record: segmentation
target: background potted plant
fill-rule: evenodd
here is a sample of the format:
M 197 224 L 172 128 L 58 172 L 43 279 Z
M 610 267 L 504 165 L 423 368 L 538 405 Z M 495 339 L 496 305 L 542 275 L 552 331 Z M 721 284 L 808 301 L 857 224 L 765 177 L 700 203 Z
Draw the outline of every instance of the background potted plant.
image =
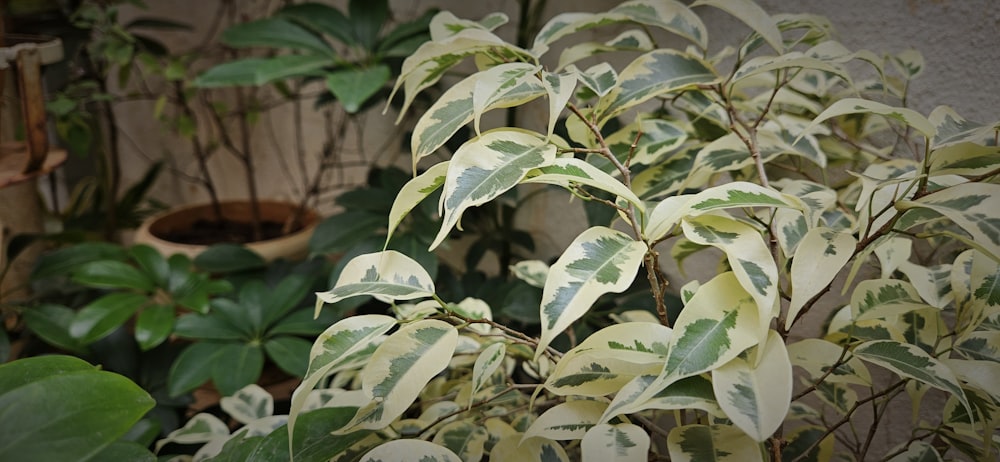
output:
M 251 240 L 266 240 L 294 229 L 312 228 L 320 220 L 314 209 L 320 196 L 328 190 L 329 171 L 345 167 L 339 152 L 345 133 L 354 121 L 354 115 L 370 106 L 398 71 L 400 61 L 426 39 L 428 16 L 387 29 L 392 19 L 386 0 L 371 2 L 351 1 L 346 14 L 333 6 L 316 3 L 290 4 L 260 18 L 231 25 L 220 35 L 220 42 L 230 51 L 221 63 L 192 78 L 189 71 L 171 80 L 176 111 L 167 117 L 190 143 L 199 167 L 199 178 L 209 195 L 210 204 L 191 208 L 183 219 L 175 214 L 158 216 L 138 229 L 136 240 L 160 245 L 165 236 L 201 222 L 212 228 L 230 213 L 218 198 L 208 160 L 216 148 L 233 155 L 243 171 L 248 201 L 245 205 L 233 205 L 228 209 L 246 216 L 239 220 L 248 226 Z M 296 201 L 288 206 L 260 200 L 257 188 L 259 173 L 255 171 L 259 149 L 251 139 L 256 118 L 279 105 L 290 105 L 293 116 L 288 119 L 296 138 L 290 144 L 297 157 L 301 183 Z M 312 156 L 306 152 L 303 130 L 303 101 L 313 99 L 325 125 L 323 146 Z M 291 256 L 302 258 L 311 232 L 297 234 Z M 183 57 L 165 63 L 165 70 L 185 69 L 193 57 Z M 276 257 L 269 250 L 252 247 L 268 259 Z M 183 244 L 168 251 L 197 252 Z M 268 233 L 260 226 L 269 223 L 273 229 Z
M 387 250 L 354 257 L 316 307 L 364 294 L 391 302 L 391 315 L 358 315 L 335 323 L 314 344 L 306 377 L 294 396 L 287 427 L 262 438 L 232 438 L 219 456 L 250 454 L 274 440 L 311 434 L 317 424 L 297 420 L 309 396 L 329 393 L 331 406 L 357 408 L 333 434 L 358 440 L 349 448 L 315 456 L 404 461 L 427 456 L 440 460 L 729 460 L 847 460 L 946 458 L 990 459 L 996 455 L 997 291 L 1000 257 L 997 227 L 1000 124 L 975 124 L 942 105 L 927 116 L 905 107 L 908 83 L 924 65 L 917 53 L 882 56 L 866 51 L 849 51 L 832 39 L 833 26 L 815 15 L 769 15 L 752 2 L 656 2 L 639 0 L 622 3 L 603 13 L 561 13 L 542 27 L 530 49 L 510 44 L 491 32 L 506 19 L 494 14 L 477 23 L 442 13 L 431 22 L 432 39 L 405 62 L 397 86 L 404 88 L 404 103 L 463 59 L 475 57 L 477 71 L 449 88 L 417 122 L 412 145 L 414 165 L 438 149 L 458 128 L 472 122 L 477 133 L 447 160 L 435 162 L 401 188 L 388 217 L 390 235 L 407 213 L 440 189 L 441 225 L 431 247 L 445 243 L 464 212 L 524 183 L 547 183 L 613 209 L 612 220 L 590 224 L 554 263 L 521 261 L 514 273 L 543 286 L 540 332 L 522 332 L 493 321 L 490 306 L 477 300 L 445 301 L 420 263 L 397 251 Z M 654 310 L 617 310 L 610 325 L 562 349 L 552 345 L 600 299 L 625 291 L 637 281 L 645 282 Z M 708 32 L 694 8 L 719 8 L 742 20 L 753 32 L 718 55 L 706 54 Z M 549 106 L 547 125 L 480 127 L 483 112 L 536 100 Z M 706 252 L 716 268 L 698 276 L 667 275 L 659 260 L 664 254 L 681 263 Z M 605 41 L 585 40 L 556 49 L 556 41 L 608 24 L 624 24 L 627 30 Z M 666 31 L 687 41 L 678 49 L 655 47 L 651 31 Z M 607 52 L 624 55 L 622 68 L 603 60 L 585 66 L 580 59 Z M 854 62 L 873 69 L 874 80 L 858 80 L 845 64 Z M 676 292 L 684 306 L 675 316 L 667 310 L 666 292 Z M 564 115 L 567 137 L 553 134 Z M 904 429 L 887 437 L 888 427 Z

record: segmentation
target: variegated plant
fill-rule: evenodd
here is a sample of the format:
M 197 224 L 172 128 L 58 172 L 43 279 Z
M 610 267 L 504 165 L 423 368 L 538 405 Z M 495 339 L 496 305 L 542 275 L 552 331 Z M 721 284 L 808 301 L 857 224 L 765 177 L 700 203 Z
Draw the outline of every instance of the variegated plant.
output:
M 294 396 L 288 427 L 289 438 L 315 430 L 295 419 L 312 393 L 333 393 L 335 402 L 358 410 L 332 434 L 358 437 L 335 460 L 715 461 L 728 460 L 992 460 L 998 455 L 1000 407 L 1000 123 L 979 125 L 942 106 L 927 116 L 905 107 L 907 84 L 925 65 L 915 51 L 888 56 L 844 49 L 826 19 L 808 14 L 769 15 L 749 0 L 632 0 L 600 13 L 561 13 L 544 25 L 529 48 L 514 46 L 492 32 L 508 19 L 497 13 L 474 22 L 440 12 L 431 23 L 432 39 L 406 60 L 397 86 L 405 106 L 462 61 L 476 70 L 449 87 L 418 122 L 411 141 L 415 178 L 400 192 L 387 223 L 391 232 L 418 203 L 440 189 L 441 229 L 431 248 L 445 243 L 466 212 L 526 183 L 543 183 L 615 209 L 615 220 L 585 229 L 552 265 L 526 261 L 513 271 L 543 288 L 540 332 L 519 332 L 492 320 L 490 307 L 475 299 L 442 300 L 427 272 L 404 254 L 387 250 L 353 259 L 331 291 L 319 294 L 320 305 L 367 294 L 391 304 L 395 317 L 375 314 L 348 318 L 330 327 L 313 346 L 308 375 Z M 605 295 L 622 292 L 637 280 L 646 281 L 657 312 L 622 309 L 611 325 L 559 352 L 552 343 Z M 743 41 L 709 55 L 707 30 L 697 13 L 716 8 L 743 20 L 751 32 Z M 486 111 L 528 105 L 547 114 L 541 126 L 487 126 Z M 429 162 L 442 146 L 467 124 L 475 133 L 447 161 Z M 688 266 L 681 275 L 666 275 L 659 263 L 665 254 Z M 671 292 L 685 303 L 678 317 L 669 317 L 664 299 Z M 592 41 L 591 30 L 616 25 L 614 38 Z M 691 268 L 693 253 L 719 259 L 707 268 Z M 882 436 L 885 427 L 904 428 L 895 441 Z M 666 34 L 677 49 L 657 47 Z

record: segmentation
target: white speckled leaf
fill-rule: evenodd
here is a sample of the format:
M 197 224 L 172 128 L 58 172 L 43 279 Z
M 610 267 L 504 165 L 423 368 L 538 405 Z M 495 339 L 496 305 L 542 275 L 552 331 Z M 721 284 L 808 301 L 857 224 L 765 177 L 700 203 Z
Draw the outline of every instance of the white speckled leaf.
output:
M 543 292 L 540 312 L 542 323 L 542 329 L 535 355 L 537 359 L 553 339 L 589 310 L 598 297 L 609 292 L 619 293 L 629 287 L 641 263 L 646 247 L 641 241 L 634 240 L 624 233 L 605 227 L 593 227 L 580 234 L 550 269 Z
M 317 293 L 316 316 L 324 303 L 334 303 L 343 299 L 360 295 L 370 295 L 395 300 L 408 300 L 434 295 L 433 280 L 422 266 L 411 258 L 397 251 L 389 250 L 357 256 L 345 265 L 334 287 L 329 291 Z
M 720 367 L 712 370 L 712 384 L 720 406 L 734 424 L 756 441 L 762 442 L 771 436 L 783 422 L 788 411 L 792 395 L 792 366 L 783 339 L 774 331 L 770 331 L 765 343 L 759 344 L 754 354 L 758 355 L 756 364 L 744 357 L 737 357 Z
M 490 453 L 489 460 L 496 461 L 539 462 L 570 462 L 570 459 L 561 445 L 554 441 L 540 437 L 522 438 L 522 434 L 515 434 L 503 438 L 496 443 Z
M 450 450 L 437 444 L 417 439 L 400 439 L 387 442 L 376 447 L 360 458 L 361 462 L 410 462 L 414 461 L 427 462 L 462 462 L 461 458 Z
M 963 405 L 972 416 L 970 404 L 959 382 L 954 373 L 946 364 L 931 356 L 918 346 L 889 340 L 876 340 L 864 343 L 858 346 L 853 350 L 853 354 L 863 360 L 886 368 L 905 378 L 910 378 L 930 386 L 950 393 L 961 401 Z
M 793 365 L 803 368 L 814 380 L 824 376 L 826 381 L 840 383 L 855 384 L 867 387 L 872 385 L 872 379 L 867 367 L 862 361 L 844 352 L 844 348 L 827 340 L 816 338 L 808 338 L 788 345 L 788 352 Z M 831 365 L 837 362 L 842 355 L 845 362 L 828 373 Z
M 1000 207 L 1000 185 L 987 183 L 965 183 L 946 188 L 911 201 L 900 201 L 898 208 L 905 210 L 912 208 L 928 208 L 947 217 L 972 236 L 973 240 L 989 253 L 995 261 L 1000 261 L 1000 216 L 996 215 Z
M 538 417 L 524 433 L 524 438 L 541 437 L 553 440 L 574 440 L 583 438 L 588 429 L 597 424 L 608 403 L 600 401 L 578 399 L 557 405 L 547 410 Z
M 798 245 L 792 262 L 790 274 L 792 287 L 792 298 L 788 309 L 786 328 L 790 328 L 799 312 L 808 300 L 817 294 L 837 276 L 853 255 L 857 241 L 851 234 L 844 232 L 837 232 L 829 228 L 817 227 L 807 232 Z
M 639 211 L 644 211 L 645 205 L 638 197 L 619 180 L 602 171 L 585 161 L 572 157 L 556 158 L 551 164 L 531 172 L 522 183 L 543 183 L 557 185 L 567 188 L 571 188 L 573 184 L 580 184 L 594 187 L 612 193 L 636 206 Z
M 401 188 L 394 201 L 389 214 L 389 222 L 386 240 L 386 246 L 391 238 L 396 228 L 403 220 L 407 214 L 421 202 L 444 184 L 449 161 L 443 161 L 434 165 L 421 174 L 411 179 Z
M 774 19 L 764 11 L 761 7 L 751 0 L 697 0 L 691 7 L 709 5 L 723 10 L 742 21 L 759 35 L 779 54 L 784 53 L 785 49 L 780 31 Z
M 506 343 L 498 342 L 485 347 L 476 360 L 473 367 L 472 383 L 472 389 L 469 395 L 469 406 L 471 407 L 475 395 L 483 385 L 502 363 L 506 353 Z
M 672 429 L 667 438 L 667 445 L 671 461 L 676 462 L 763 462 L 762 451 L 758 443 L 754 441 L 737 428 L 732 426 L 715 425 L 711 426 L 699 425 L 688 425 Z

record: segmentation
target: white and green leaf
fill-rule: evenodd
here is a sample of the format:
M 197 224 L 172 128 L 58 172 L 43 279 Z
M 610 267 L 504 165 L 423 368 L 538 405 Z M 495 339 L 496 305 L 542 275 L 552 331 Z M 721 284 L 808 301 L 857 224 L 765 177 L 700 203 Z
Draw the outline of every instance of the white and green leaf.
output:
M 500 128 L 486 132 L 462 145 L 455 153 L 449 166 L 441 199 L 443 213 L 441 229 L 429 249 L 435 249 L 459 222 L 464 211 L 470 207 L 481 205 L 494 199 L 518 184 L 530 170 L 552 164 L 556 157 L 556 147 L 537 134 L 522 130 Z
M 556 395 L 601 396 L 613 393 L 637 375 L 657 373 L 661 369 L 668 350 L 666 343 L 671 335 L 671 329 L 658 323 L 646 322 L 627 322 L 609 326 L 594 333 L 564 355 L 547 378 L 545 388 Z
M 434 436 L 432 442 L 449 449 L 457 455 L 462 461 L 475 460 L 481 460 L 485 454 L 485 447 L 490 435 L 485 427 L 466 420 L 449 423 L 440 428 Z
M 398 439 L 381 444 L 365 454 L 359 460 L 363 462 L 405 462 L 417 460 L 424 462 L 462 462 L 461 458 L 449 449 L 440 445 L 419 439 Z
M 759 443 L 755 442 L 739 429 L 733 426 L 715 425 L 710 426 L 702 425 L 688 425 L 673 428 L 670 432 L 667 439 L 667 447 L 672 461 L 679 462 L 701 462 L 705 461 L 720 462 L 763 462 L 762 453 Z
M 482 115 L 491 105 L 502 99 L 505 94 L 514 90 L 533 77 L 533 74 L 541 69 L 537 66 L 525 63 L 513 62 L 498 65 L 474 74 L 475 81 L 472 92 L 473 112 L 473 123 L 476 136 L 481 135 L 480 122 Z M 544 82 L 547 92 L 551 91 Z
M 784 421 L 792 396 L 792 366 L 783 339 L 774 331 L 770 331 L 766 341 L 749 352 L 750 356 L 757 355 L 756 359 L 749 359 L 741 356 L 735 358 L 718 368 L 712 370 L 712 384 L 719 405 L 733 423 L 754 440 L 760 442 L 767 440 Z
M 633 192 L 620 181 L 589 163 L 583 160 L 573 157 L 562 157 L 554 160 L 551 164 L 539 168 L 529 173 L 522 183 L 541 183 L 557 185 L 569 189 L 576 184 L 594 187 L 612 193 L 636 206 L 639 211 L 644 211 L 645 205 Z
M 397 251 L 389 250 L 357 256 L 347 263 L 341 273 L 334 287 L 329 291 L 317 293 L 316 317 L 324 303 L 333 303 L 351 297 L 362 295 L 369 295 L 394 300 L 408 300 L 430 296 L 434 294 L 433 280 L 421 265 L 409 257 Z
M 489 460 L 498 461 L 543 462 L 570 462 L 570 458 L 560 444 L 546 438 L 538 437 L 522 438 L 522 434 L 514 434 L 500 439 L 493 447 L 489 455 Z
M 548 96 L 549 110 L 549 117 L 547 127 L 547 135 L 551 136 L 555 129 L 556 124 L 563 110 L 573 95 L 576 88 L 577 77 L 571 73 L 553 73 L 542 71 L 542 75 L 541 82 Z
M 598 424 L 589 429 L 583 437 L 581 442 L 582 462 L 604 462 L 609 461 L 632 462 L 643 462 L 647 460 L 650 446 L 650 436 L 643 428 L 634 424 L 625 423 L 616 425 L 604 424 Z
M 474 363 L 471 384 L 470 400 L 469 405 L 471 407 L 474 395 L 479 391 L 489 378 L 497 369 L 502 364 L 506 354 L 506 343 L 498 342 L 485 347 Z
M 521 260 L 510 267 L 512 275 L 534 287 L 543 288 L 550 268 L 548 264 L 540 260 Z
M 994 260 L 1000 261 L 1000 219 L 995 211 L 1000 210 L 1000 185 L 987 183 L 969 182 L 943 189 L 915 200 L 901 201 L 896 206 L 902 210 L 913 208 L 928 208 L 947 217 L 972 236 L 973 240 L 989 252 Z
M 644 244 L 619 231 L 604 227 L 593 227 L 580 234 L 550 269 L 543 292 L 540 310 L 542 329 L 535 355 L 536 360 L 556 336 L 587 312 L 595 301 L 602 295 L 610 292 L 619 293 L 630 286 L 641 263 L 646 249 Z
M 582 71 L 573 66 L 569 66 L 566 70 L 575 74 L 578 80 L 599 97 L 604 97 L 618 82 L 618 73 L 608 62 L 602 62 Z
M 872 319 L 889 318 L 916 310 L 931 307 L 921 299 L 919 294 L 912 284 L 906 281 L 895 279 L 878 279 L 862 280 L 855 288 L 851 298 L 852 316 L 857 322 Z
M 827 340 L 818 338 L 807 338 L 788 345 L 788 354 L 793 365 L 803 368 L 813 380 L 823 379 L 831 382 L 860 385 L 867 387 L 872 385 L 872 378 L 866 365 L 857 358 L 852 356 L 843 346 L 835 344 Z
M 806 132 L 825 121 L 832 118 L 850 114 L 877 114 L 901 122 L 923 134 L 927 139 L 932 139 L 937 131 L 928 119 L 918 112 L 904 107 L 895 107 L 869 100 L 858 98 L 845 98 L 834 103 L 816 117 L 804 131 Z
M 792 297 L 789 305 L 785 327 L 790 328 L 797 318 L 800 311 L 809 300 L 823 292 L 853 256 L 857 241 L 850 233 L 838 232 L 826 227 L 816 227 L 807 232 L 797 247 L 790 269 L 792 292 Z
M 600 417 L 607 407 L 607 402 L 583 399 L 578 399 L 556 405 L 540 415 L 524 433 L 523 438 L 541 437 L 553 440 L 575 440 L 582 439 L 587 431 L 599 422 Z
M 443 161 L 434 165 L 419 175 L 406 182 L 397 194 L 390 210 L 386 244 L 390 241 L 395 230 L 403 220 L 407 214 L 411 211 L 423 200 L 441 187 L 444 183 L 449 162 Z
M 381 343 L 361 372 L 362 389 L 373 401 L 360 409 L 350 422 L 337 432 L 344 433 L 358 429 L 381 429 L 386 427 L 405 412 L 415 400 L 429 381 L 449 364 L 458 342 L 458 331 L 453 325 L 438 320 L 421 320 L 403 326 Z
M 992 126 L 967 120 L 948 106 L 937 106 L 928 117 L 929 122 L 934 125 L 936 132 L 932 142 L 932 149 L 941 153 L 940 149 L 957 144 L 969 143 L 981 146 L 983 140 L 992 138 L 998 129 L 1000 122 L 996 122 Z M 936 159 L 932 157 L 932 166 L 935 160 L 944 161 L 946 159 Z
M 785 49 L 780 31 L 773 17 L 768 14 L 756 3 L 750 0 L 697 0 L 691 7 L 707 5 L 723 10 L 743 22 L 753 30 L 770 46 L 779 54 L 785 53 Z
M 961 401 L 967 409 L 972 409 L 960 383 L 954 373 L 946 364 L 931 356 L 922 349 L 914 345 L 888 340 L 878 340 L 864 343 L 858 346 L 853 350 L 853 354 L 863 360 L 883 367 L 903 377 L 912 379 L 951 394 Z

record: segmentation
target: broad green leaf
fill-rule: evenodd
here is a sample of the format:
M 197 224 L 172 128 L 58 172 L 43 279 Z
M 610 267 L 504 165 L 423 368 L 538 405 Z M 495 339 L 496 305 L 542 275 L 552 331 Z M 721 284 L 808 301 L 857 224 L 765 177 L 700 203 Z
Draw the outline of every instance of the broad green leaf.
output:
M 225 243 L 212 245 L 208 247 L 194 258 L 194 264 L 200 269 L 213 273 L 227 273 L 262 268 L 268 263 L 257 253 L 244 246 L 236 244 Z
M 913 379 L 951 394 L 960 400 L 965 407 L 971 411 L 971 406 L 954 373 L 948 366 L 916 346 L 889 340 L 880 340 L 863 343 L 854 349 L 853 354 L 863 360 L 886 368 L 905 378 Z
M 124 292 L 116 293 L 106 294 L 85 306 L 78 312 L 69 326 L 70 335 L 85 344 L 89 344 L 109 334 L 123 324 L 148 301 L 147 297 L 141 294 Z
M 424 269 L 416 261 L 396 251 L 388 250 L 359 256 L 353 259 L 346 265 L 332 290 L 317 293 L 317 304 L 314 316 L 318 316 L 323 303 L 333 303 L 346 298 L 361 295 L 370 295 L 395 300 L 410 300 L 434 295 L 434 286 L 433 281 Z
M 620 293 L 630 286 L 641 263 L 646 249 L 645 245 L 616 230 L 603 227 L 593 227 L 580 234 L 550 269 L 543 292 L 541 306 L 542 331 L 535 354 L 536 359 L 541 356 L 545 349 L 557 335 L 586 313 L 594 302 L 602 295 L 609 292 Z
M 101 370 L 78 358 L 59 355 L 50 355 L 20 359 L 0 365 L 0 433 L 0 460 L 89 460 L 124 435 L 156 403 L 148 394 L 125 376 Z
M 391 79 L 391 69 L 386 65 L 382 64 L 367 68 L 339 70 L 326 74 L 326 86 L 340 103 L 348 114 L 357 113 L 368 100 L 381 89 Z
M 859 321 L 882 318 L 890 318 L 912 311 L 930 307 L 920 297 L 917 291 L 909 282 L 896 279 L 870 279 L 860 282 L 855 288 L 851 298 L 852 318 Z
M 619 180 L 602 171 L 585 161 L 572 157 L 556 158 L 550 165 L 541 167 L 529 173 L 522 183 L 541 183 L 557 185 L 569 189 L 576 184 L 594 187 L 612 193 L 636 206 L 639 211 L 644 211 L 645 205 L 636 195 Z
M 443 185 L 449 162 L 443 160 L 405 183 L 396 196 L 389 213 L 389 222 L 386 241 L 386 246 L 391 239 L 395 230 L 403 220 L 407 214 L 411 211 L 422 201 Z
M 826 381 L 850 384 L 855 384 L 867 387 L 872 385 L 872 378 L 865 364 L 857 358 L 852 356 L 841 346 L 824 339 L 816 338 L 808 338 L 788 345 L 788 353 L 793 365 L 803 368 L 814 381 L 821 378 Z M 837 366 L 831 369 L 832 365 L 839 363 Z
M 984 139 L 993 137 L 998 129 L 997 124 L 991 126 L 969 121 L 957 113 L 950 106 L 938 106 L 927 117 L 936 129 L 932 144 L 932 148 L 936 151 L 951 145 L 970 142 L 980 144 Z
M 401 85 L 404 90 L 404 101 L 399 115 L 404 114 L 418 93 L 424 89 L 435 84 L 447 70 L 461 62 L 465 58 L 475 54 L 494 50 L 515 55 L 529 55 L 526 51 L 508 44 L 489 31 L 473 28 L 466 28 L 446 38 L 425 43 L 414 53 L 406 58 L 402 65 L 399 77 L 389 98 L 390 102 Z
M 172 332 L 174 327 L 176 313 L 174 307 L 170 305 L 153 305 L 143 308 L 136 319 L 134 335 L 141 349 L 145 351 L 151 349 L 160 344 L 168 338 Z
M 547 135 L 551 136 L 554 132 L 557 121 L 563 110 L 572 96 L 576 87 L 577 78 L 572 74 L 563 73 L 557 74 L 547 72 L 543 70 L 541 81 L 545 89 L 548 96 L 549 106 L 549 116 L 547 128 Z
M 266 58 L 244 58 L 216 65 L 202 73 L 194 80 L 193 85 L 197 87 L 208 88 L 239 86 L 261 86 L 276 81 L 293 77 L 309 76 L 321 72 L 322 68 L 333 64 L 331 57 L 323 54 L 292 54 L 282 55 Z
M 517 72 L 525 66 L 535 68 L 526 64 L 499 67 L 476 73 L 449 87 L 420 118 L 415 125 L 411 142 L 411 150 L 414 163 L 433 153 L 442 146 L 462 127 L 475 119 L 473 100 L 473 92 L 481 79 L 496 80 L 501 76 L 490 77 L 503 71 Z M 544 95 L 546 91 L 538 79 L 524 77 L 517 86 L 508 89 L 505 93 L 498 95 L 481 108 L 482 112 L 497 108 L 502 108 L 520 105 Z
M 41 279 L 59 275 L 67 275 L 80 266 L 94 261 L 113 260 L 123 260 L 127 257 L 125 249 L 118 245 L 101 242 L 90 242 L 62 248 L 42 255 L 33 269 L 31 275 L 31 279 Z
M 799 243 L 795 252 L 790 271 L 792 288 L 792 298 L 789 305 L 785 327 L 790 328 L 797 318 L 800 311 L 810 299 L 822 293 L 827 288 L 853 255 L 857 241 L 850 233 L 838 232 L 826 227 L 817 227 L 808 231 Z
M 760 325 L 759 332 L 761 340 L 765 338 L 771 319 L 775 316 L 778 302 L 778 271 L 768 247 L 759 231 L 748 225 L 730 218 L 717 215 L 702 215 L 683 220 L 682 225 L 686 238 L 698 244 L 713 246 L 725 252 L 728 261 L 737 279 L 746 291 L 752 295 L 758 306 L 757 313 Z
M 475 74 L 475 82 L 472 89 L 473 126 L 477 136 L 481 135 L 480 122 L 483 113 L 498 101 L 502 99 L 505 94 L 516 89 L 524 83 L 532 79 L 534 74 L 539 70 L 538 66 L 525 63 L 513 62 L 498 65 Z
M 433 443 L 447 448 L 454 452 L 461 460 L 466 461 L 470 460 L 477 461 L 481 460 L 485 454 L 485 446 L 490 436 L 486 428 L 481 425 L 468 421 L 456 421 L 445 425 L 439 429 L 434 436 Z
M 358 429 L 383 429 L 407 410 L 430 380 L 448 365 L 457 346 L 458 334 L 454 326 L 439 320 L 421 320 L 403 326 L 380 344 L 361 372 L 362 386 L 366 395 L 372 398 L 371 402 L 361 408 L 349 424 L 338 432 L 342 434 Z
M 462 462 L 461 458 L 449 449 L 438 444 L 416 439 L 401 439 L 387 442 L 376 447 L 360 458 L 361 462 L 408 462 L 412 461 L 431 462 Z
M 541 437 L 523 438 L 521 434 L 514 434 L 500 439 L 493 447 L 489 455 L 489 460 L 496 461 L 541 462 L 570 462 L 570 459 L 561 445 L 553 441 Z
M 633 462 L 643 462 L 647 460 L 650 446 L 650 436 L 642 427 L 632 424 L 624 423 L 615 425 L 599 424 L 588 430 L 581 442 L 582 460 L 586 462 L 603 462 L 610 461 Z
M 456 151 L 449 165 L 441 200 L 443 213 L 441 229 L 429 249 L 437 248 L 460 221 L 463 213 L 467 208 L 481 205 L 494 199 L 518 184 L 530 170 L 554 163 L 557 148 L 532 132 L 502 128 L 487 132 L 465 143 Z
M 264 354 L 261 345 L 249 343 L 225 343 L 218 347 L 219 351 L 217 356 L 212 363 L 211 377 L 214 384 L 221 395 L 228 396 L 235 394 L 238 390 L 254 382 L 259 379 L 264 365 Z
M 242 388 L 232 395 L 221 398 L 220 402 L 220 406 L 224 412 L 239 422 L 247 424 L 259 419 L 272 416 L 274 409 L 274 397 L 259 385 L 253 383 Z
M 928 462 L 943 461 L 941 457 L 932 445 L 921 440 L 911 441 L 907 446 L 906 450 L 891 458 L 886 462 Z
M 900 201 L 897 206 L 901 211 L 913 208 L 928 208 L 949 218 L 965 231 L 990 254 L 995 261 L 1000 261 L 1000 219 L 995 212 L 1000 209 L 1000 185 L 985 183 L 963 183 L 927 195 L 915 200 Z
M 933 138 L 936 132 L 935 127 L 921 114 L 911 109 L 899 107 L 894 107 L 878 102 L 857 98 L 845 98 L 834 103 L 815 118 L 802 133 L 806 133 L 814 127 L 831 118 L 851 114 L 876 114 L 897 120 L 915 129 L 929 139 Z
M 758 5 L 750 0 L 699 0 L 692 4 L 692 7 L 706 5 L 721 9 L 743 22 L 757 33 L 770 46 L 779 54 L 785 53 L 785 49 L 780 31 L 774 19 L 769 15 Z
M 167 286 L 170 270 L 168 262 L 158 251 L 149 245 L 140 244 L 132 246 L 129 250 L 129 254 L 152 282 L 155 285 L 161 287 Z
M 582 399 L 579 399 L 556 405 L 540 415 L 524 433 L 523 438 L 541 437 L 553 440 L 575 440 L 582 439 L 587 431 L 599 422 L 600 417 L 607 407 L 607 402 Z
M 273 48 L 284 47 L 324 54 L 330 58 L 336 58 L 338 54 L 321 39 L 298 25 L 286 19 L 279 17 L 272 17 L 230 26 L 223 32 L 221 40 L 228 45 L 236 48 L 259 47 L 266 47 Z
M 102 288 L 115 288 L 132 289 L 140 291 L 151 291 L 156 284 L 140 269 L 120 261 L 110 260 L 88 262 L 73 270 L 72 279 L 80 284 Z
M 484 349 L 477 358 L 474 364 L 471 384 L 472 386 L 469 405 L 471 407 L 473 403 L 473 397 L 503 362 L 506 354 L 506 343 L 498 342 L 490 345 Z
M 289 20 L 319 34 L 325 34 L 349 45 L 354 44 L 354 38 L 351 32 L 351 23 L 341 10 L 321 3 L 310 2 L 298 4 L 287 5 L 276 12 L 275 16 Z
M 612 394 L 637 375 L 654 374 L 661 369 L 667 353 L 667 342 L 671 335 L 671 329 L 658 323 L 646 322 L 625 322 L 606 327 L 590 335 L 582 342 L 564 355 L 547 378 L 545 385 L 549 391 L 558 395 L 601 396 Z
M 300 337 L 288 335 L 276 335 L 272 332 L 268 333 L 272 336 L 263 343 L 264 351 L 268 360 L 272 362 L 285 372 L 297 377 L 301 377 L 306 374 L 308 367 L 308 359 L 312 343 L 310 341 Z
M 290 406 L 288 424 L 289 438 L 294 439 L 295 424 L 306 399 L 315 386 L 333 370 L 350 359 L 353 354 L 364 349 L 397 324 L 395 319 L 384 315 L 359 315 L 345 318 L 331 326 L 317 337 L 310 352 L 308 370 L 302 381 L 293 393 Z
M 87 355 L 87 347 L 79 340 L 73 337 L 69 332 L 69 327 L 78 311 L 61 305 L 46 303 L 25 309 L 22 313 L 27 328 L 47 343 L 64 350 L 82 356 Z
M 672 462 L 763 462 L 762 452 L 759 444 L 751 439 L 736 427 L 719 425 L 708 426 L 702 425 L 688 425 L 674 428 L 670 431 L 667 440 L 667 446 Z
M 702 285 L 681 312 L 673 327 L 673 333 L 669 341 L 669 355 L 659 376 L 648 386 L 634 387 L 626 394 L 627 387 L 617 394 L 602 419 L 605 423 L 613 416 L 645 409 L 651 398 L 678 380 L 700 374 L 718 367 L 735 358 L 738 354 L 761 341 L 760 324 L 754 299 L 740 284 L 733 272 L 725 272 Z
M 603 126 L 607 121 L 629 109 L 653 98 L 699 85 L 713 84 L 718 79 L 711 65 L 694 56 L 670 49 L 659 49 L 639 56 L 620 72 L 618 85 L 609 92 L 607 96 L 601 99 L 595 109 L 598 126 Z
M 712 371 L 712 383 L 719 405 L 734 424 L 756 441 L 762 442 L 769 438 L 785 420 L 792 396 L 792 366 L 783 339 L 772 329 L 767 338 L 750 356 L 757 355 L 754 359 L 738 357 Z

